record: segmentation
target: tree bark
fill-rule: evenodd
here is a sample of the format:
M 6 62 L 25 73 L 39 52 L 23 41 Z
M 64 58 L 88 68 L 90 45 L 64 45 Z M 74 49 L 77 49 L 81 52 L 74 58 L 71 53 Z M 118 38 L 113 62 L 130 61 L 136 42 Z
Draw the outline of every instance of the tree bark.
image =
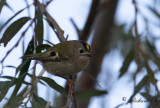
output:
M 109 0 L 105 0 L 104 4 L 109 3 L 105 6 L 106 5 L 102 5 L 102 9 L 100 6 L 99 10 L 100 9 L 96 19 L 95 24 L 93 28 L 93 33 L 94 31 L 91 47 L 93 51 L 93 56 L 91 61 L 87 68 L 81 75 L 77 80 L 75 85 L 76 91 L 87 90 L 94 89 L 96 82 L 89 78 L 86 74 L 87 73 L 91 75 L 96 79 L 99 74 L 101 70 L 101 65 L 104 57 L 107 52 L 109 51 L 113 36 L 112 37 L 112 32 L 114 24 L 114 17 L 116 9 L 118 2 L 118 0 L 113 0 L 110 2 L 107 1 Z M 77 99 L 77 107 L 80 108 L 87 108 L 90 101 L 90 99 Z

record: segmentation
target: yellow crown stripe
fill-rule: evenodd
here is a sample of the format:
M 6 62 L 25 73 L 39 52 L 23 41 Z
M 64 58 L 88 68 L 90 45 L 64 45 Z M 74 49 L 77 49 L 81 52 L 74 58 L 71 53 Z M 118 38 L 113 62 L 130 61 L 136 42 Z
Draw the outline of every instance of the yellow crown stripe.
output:
M 90 47 L 87 43 L 86 46 L 87 50 L 90 50 Z

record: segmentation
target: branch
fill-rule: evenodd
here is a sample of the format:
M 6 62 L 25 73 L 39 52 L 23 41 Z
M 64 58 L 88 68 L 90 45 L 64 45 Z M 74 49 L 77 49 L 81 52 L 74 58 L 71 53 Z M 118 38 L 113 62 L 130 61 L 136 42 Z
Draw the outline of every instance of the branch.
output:
M 29 93 L 31 92 L 32 88 L 31 86 L 23 95 L 23 98 L 26 98 Z M 45 70 L 43 69 L 42 69 L 38 76 L 42 76 L 44 74 Z M 36 78 L 36 81 L 35 79 L 34 84 L 35 84 L 40 80 Z
M 94 78 L 95 80 L 97 77 L 99 73 L 100 75 L 101 70 L 101 66 L 104 56 L 108 53 L 110 49 L 110 45 L 112 42 L 113 35 L 112 34 L 112 28 L 114 25 L 114 16 L 118 2 L 117 0 L 113 0 L 113 2 L 104 9 L 98 13 L 96 17 L 97 17 L 94 26 L 94 31 L 93 38 L 92 42 L 91 47 L 93 51 L 92 58 L 89 64 L 85 70 L 78 79 L 77 79 L 75 84 L 76 88 L 77 91 L 86 90 L 94 89 L 96 82 L 91 79 L 89 79 L 87 75 L 85 73 L 91 74 Z M 78 108 L 87 108 L 90 101 L 90 99 L 77 99 L 77 104 Z
M 92 0 L 91 8 L 86 22 L 83 30 L 82 35 L 79 36 L 79 39 L 82 40 L 87 41 L 88 38 L 91 30 L 91 28 L 96 17 L 97 13 L 97 9 L 99 5 L 100 1 L 101 0 Z
M 46 104 L 45 108 L 50 108 L 51 101 L 50 103 L 50 101 Z
M 136 57 L 137 67 L 138 65 L 137 70 L 134 75 L 134 88 L 136 85 L 136 78 L 138 71 L 139 73 L 140 67 L 141 69 L 140 62 L 139 51 L 140 43 L 138 31 L 137 21 L 137 17 L 138 11 L 137 4 L 135 0 L 132 1 L 135 9 L 135 17 L 134 26 L 136 38 L 135 39 L 136 43 L 135 47 L 136 45 Z M 131 103 L 132 105 L 132 102 Z
M 91 30 L 91 28 L 95 19 L 97 13 L 97 9 L 99 5 L 99 0 L 92 0 L 92 2 L 89 14 L 87 20 L 83 29 L 84 30 L 79 30 L 74 21 L 73 20 L 72 18 L 71 21 L 75 28 L 78 34 L 79 38 L 79 40 L 87 41 L 88 38 Z
M 82 33 L 81 29 L 80 31 L 72 18 L 70 20 L 73 25 L 75 28 L 77 32 L 79 37 L 80 37 Z

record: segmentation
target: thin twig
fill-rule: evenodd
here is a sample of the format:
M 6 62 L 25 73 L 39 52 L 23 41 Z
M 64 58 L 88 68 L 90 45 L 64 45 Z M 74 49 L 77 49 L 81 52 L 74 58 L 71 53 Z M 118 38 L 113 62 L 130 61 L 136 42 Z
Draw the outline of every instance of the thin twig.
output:
M 56 45 L 51 42 L 47 40 L 43 40 L 45 41 L 52 45 L 52 46 Z
M 24 55 L 25 49 L 25 42 L 23 37 L 22 39 L 22 55 Z
M 28 94 L 30 94 L 26 102 L 25 103 L 26 106 L 32 96 L 32 92 L 34 88 L 34 84 L 35 86 L 39 80 L 39 79 L 36 78 L 37 79 L 31 81 L 35 81 L 31 84 L 33 85 L 23 94 L 23 98 L 26 98 Z M 38 76 L 42 76 L 44 73 L 45 71 L 46 70 L 42 69 Z M 33 68 L 34 70 L 34 67 Z
M 49 108 L 51 103 L 50 101 L 46 104 L 45 108 Z
M 84 41 L 88 41 L 87 40 L 91 31 L 91 29 L 97 14 L 97 10 L 100 3 L 100 0 L 92 0 L 91 8 L 86 22 L 84 27 L 82 31 L 83 31 L 81 35 L 80 37 L 79 35 L 79 39 Z
M 71 18 L 70 20 L 73 25 L 75 28 L 77 32 L 79 37 L 82 35 L 82 31 L 78 29 L 78 28 L 73 19 Z
M 65 39 L 67 41 L 69 36 L 68 33 Z
M 138 47 L 140 52 L 148 64 L 149 59 L 146 56 L 141 47 Z M 155 84 L 155 88 L 159 96 L 160 95 L 160 92 L 156 84 Z M 151 77 L 154 77 L 154 73 L 151 71 Z M 148 66 L 150 68 L 149 65 Z M 150 69 L 151 70 L 151 69 Z
M 27 97 L 27 96 L 31 91 L 32 87 L 31 87 L 23 94 L 23 98 Z M 45 71 L 46 70 L 42 69 L 38 76 L 38 77 L 43 75 Z M 34 84 L 36 84 L 39 80 L 37 77 L 36 80 L 35 79 Z
M 70 75 L 70 79 L 68 80 L 69 86 L 69 91 L 67 99 L 67 102 L 64 108 L 69 108 L 71 101 L 72 98 L 74 93 L 74 81 L 72 75 Z
M 24 0 L 28 8 L 27 11 L 29 16 L 31 16 L 31 14 L 29 10 L 30 9 L 29 4 L 27 0 Z
M 97 10 L 100 2 L 98 1 L 100 0 L 92 0 L 91 8 L 86 22 L 84 27 L 83 30 L 79 30 L 75 23 L 73 19 L 70 19 L 78 34 L 80 40 L 87 41 L 87 40 L 89 36 L 89 32 L 90 34 L 91 28 L 92 26 L 97 13 Z
M 34 21 L 35 25 L 34 31 L 34 35 L 35 39 L 34 37 L 35 41 L 34 43 L 35 45 L 35 49 L 37 46 L 37 38 L 38 40 L 37 31 L 37 20 L 36 22 L 37 14 L 37 4 L 38 0 L 34 0 L 35 13 Z
M 75 90 L 73 93 L 73 98 L 74 108 L 77 108 L 77 103 L 75 94 Z
M 134 26 L 136 38 L 136 58 L 137 66 L 138 64 L 137 70 L 139 70 L 140 66 L 140 61 L 138 48 L 140 45 L 138 32 L 137 21 L 137 16 L 138 12 L 137 5 L 135 0 L 131 1 L 133 2 L 135 9 L 135 17 Z M 137 75 L 138 72 L 137 71 L 134 75 L 134 88 L 136 85 L 136 79 L 135 79 Z
M 49 0 L 51 1 L 47 1 L 45 7 L 46 7 L 54 0 Z
M 1 65 L 3 66 L 1 66 L 2 68 L 1 72 L 0 73 L 0 77 L 3 73 L 4 66 L 2 61 Z

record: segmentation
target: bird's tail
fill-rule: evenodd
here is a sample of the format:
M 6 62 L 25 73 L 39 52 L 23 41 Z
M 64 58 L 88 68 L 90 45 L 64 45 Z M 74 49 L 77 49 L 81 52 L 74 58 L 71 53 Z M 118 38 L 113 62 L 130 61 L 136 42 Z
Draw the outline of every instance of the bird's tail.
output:
M 38 60 L 39 58 L 38 54 L 32 54 L 28 55 L 25 55 L 19 58 L 24 59 L 29 59 L 34 60 Z

